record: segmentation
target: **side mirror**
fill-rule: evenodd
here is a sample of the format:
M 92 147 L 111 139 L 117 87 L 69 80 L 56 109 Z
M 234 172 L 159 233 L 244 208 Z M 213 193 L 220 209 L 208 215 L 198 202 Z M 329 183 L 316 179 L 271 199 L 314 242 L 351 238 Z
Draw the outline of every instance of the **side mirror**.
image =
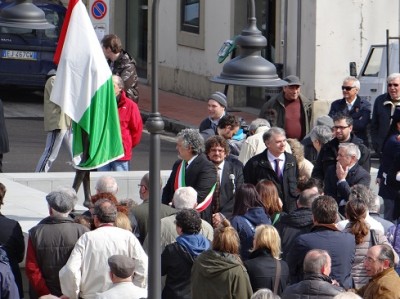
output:
M 350 76 L 357 77 L 357 70 L 356 63 L 354 62 L 350 62 L 349 64 Z

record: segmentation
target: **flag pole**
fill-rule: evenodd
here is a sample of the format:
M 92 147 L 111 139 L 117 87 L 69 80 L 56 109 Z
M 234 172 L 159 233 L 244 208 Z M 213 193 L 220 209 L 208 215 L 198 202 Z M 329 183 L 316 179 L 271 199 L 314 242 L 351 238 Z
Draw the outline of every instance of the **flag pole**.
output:
M 148 299 L 161 299 L 161 260 L 160 237 L 160 207 L 161 203 L 160 188 L 160 135 L 164 128 L 164 122 L 158 110 L 158 21 L 159 0 L 153 0 L 152 8 L 151 35 L 152 42 L 151 51 L 151 76 L 152 84 L 151 88 L 152 104 L 151 113 L 146 122 L 146 127 L 150 134 L 150 150 L 149 173 L 150 183 L 149 222 L 149 262 Z

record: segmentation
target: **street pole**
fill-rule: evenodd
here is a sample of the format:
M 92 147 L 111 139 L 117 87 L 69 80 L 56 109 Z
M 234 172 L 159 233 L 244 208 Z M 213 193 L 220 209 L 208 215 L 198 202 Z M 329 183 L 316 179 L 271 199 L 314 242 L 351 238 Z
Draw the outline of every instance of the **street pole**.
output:
M 151 89 L 152 99 L 152 104 L 151 113 L 146 122 L 146 127 L 150 134 L 150 150 L 149 173 L 150 184 L 149 221 L 149 228 L 148 232 L 149 242 L 149 251 L 148 299 L 161 299 L 161 261 L 160 238 L 160 207 L 161 203 L 160 188 L 160 135 L 164 128 L 164 123 L 158 110 L 158 18 L 159 0 L 153 0 L 152 9 L 151 34 L 152 38 L 151 57 L 151 75 L 152 85 Z

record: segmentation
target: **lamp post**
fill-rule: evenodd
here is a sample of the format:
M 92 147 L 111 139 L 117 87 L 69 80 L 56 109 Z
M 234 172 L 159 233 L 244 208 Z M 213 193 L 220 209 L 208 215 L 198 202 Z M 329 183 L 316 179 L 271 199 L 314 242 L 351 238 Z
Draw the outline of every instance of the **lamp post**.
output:
M 151 67 L 152 85 L 151 89 L 152 101 L 151 113 L 146 122 L 146 127 L 150 134 L 150 150 L 149 173 L 150 184 L 149 221 L 149 260 L 148 299 L 161 299 L 161 261 L 160 238 L 160 207 L 161 203 L 160 196 L 160 134 L 164 128 L 164 123 L 158 110 L 158 18 L 159 0 L 153 0 L 152 9 L 152 22 L 151 35 L 152 39 L 151 56 Z
M 46 19 L 45 14 L 42 10 L 32 3 L 32 0 L 16 0 L 16 1 L 7 6 L 3 8 L 0 14 L 0 26 L 19 28 L 36 29 L 51 29 L 56 27 L 49 23 Z
M 247 26 L 236 39 L 236 43 L 240 48 L 240 55 L 231 60 L 224 65 L 222 73 L 218 76 L 209 79 L 211 81 L 219 84 L 245 86 L 248 87 L 278 87 L 287 85 L 287 82 L 281 80 L 277 74 L 275 66 L 270 62 L 261 56 L 261 50 L 266 47 L 267 43 L 266 39 L 256 25 L 255 8 L 255 0 L 248 0 L 248 2 L 250 9 Z

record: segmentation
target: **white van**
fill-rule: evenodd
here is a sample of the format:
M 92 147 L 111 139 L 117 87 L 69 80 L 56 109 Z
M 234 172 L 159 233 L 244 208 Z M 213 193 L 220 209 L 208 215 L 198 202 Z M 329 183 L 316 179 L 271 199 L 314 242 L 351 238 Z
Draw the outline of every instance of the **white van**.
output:
M 359 92 L 359 96 L 370 101 L 373 107 L 376 97 L 387 92 L 386 79 L 389 73 L 400 72 L 399 47 L 399 42 L 388 43 L 389 57 L 387 60 L 387 47 L 385 44 L 381 45 L 371 45 L 370 49 L 362 67 L 360 72 L 357 77 L 360 81 L 361 87 Z M 350 74 L 355 77 L 355 70 Z M 389 65 L 389 72 L 388 70 Z

